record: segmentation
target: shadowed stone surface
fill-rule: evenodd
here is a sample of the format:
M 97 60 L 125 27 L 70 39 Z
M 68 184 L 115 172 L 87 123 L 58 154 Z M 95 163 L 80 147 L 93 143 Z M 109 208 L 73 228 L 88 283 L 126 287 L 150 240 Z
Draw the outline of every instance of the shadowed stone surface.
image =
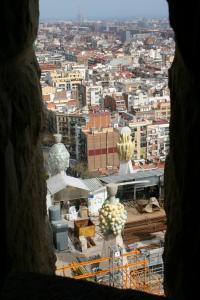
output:
M 40 82 L 39 84 L 40 71 L 32 47 L 33 42 L 36 38 L 38 23 L 38 1 L 33 0 L 31 1 L 22 0 L 18 1 L 9 1 L 5 0 L 0 2 L 3 9 L 1 16 L 1 22 L 0 31 L 1 35 L 0 56 L 0 147 L 1 172 L 4 177 L 1 188 L 2 197 L 1 202 L 1 212 L 5 217 L 5 222 L 2 222 L 1 226 L 6 232 L 6 239 L 3 244 L 6 248 L 2 259 L 7 261 L 6 269 L 4 274 L 12 270 L 26 272 L 35 272 L 47 274 L 53 274 L 55 260 L 52 245 L 51 238 L 48 233 L 48 224 L 46 216 L 46 188 L 44 176 L 43 163 L 39 142 L 39 135 L 41 126 L 42 108 Z
M 112 299 L 121 300 L 169 300 L 166 298 L 148 294 L 142 292 L 131 290 L 123 290 L 110 287 L 87 282 L 85 281 L 68 279 L 61 277 L 39 275 L 37 274 L 16 274 L 8 279 L 7 283 L 7 287 L 4 291 L 2 295 L 3 300 L 27 299 L 30 300 L 46 300 L 44 299 L 53 300 L 86 300 L 84 299 L 91 300 L 110 300 Z
M 166 293 L 175 299 L 195 299 L 195 294 L 199 292 L 199 276 L 194 275 L 194 270 L 199 270 L 200 265 L 199 258 L 199 249 L 200 232 L 199 211 L 197 208 L 199 200 L 200 166 L 199 144 L 200 136 L 200 87 L 199 72 L 200 62 L 199 58 L 200 42 L 200 2 L 196 0 L 191 2 L 174 0 L 169 0 L 170 16 L 170 22 L 175 32 L 176 44 L 176 52 L 174 61 L 169 73 L 169 85 L 171 93 L 171 111 L 170 134 L 170 155 L 166 166 L 165 177 L 165 207 L 167 215 L 167 230 L 164 255 L 165 265 L 165 287 Z
M 42 158 L 39 142 L 42 114 L 41 93 L 39 81 L 40 71 L 32 47 L 37 34 L 38 18 L 38 0 L 1 0 L 0 34 L 1 38 L 0 53 L 0 167 L 3 178 L 1 182 L 1 231 L 6 233 L 6 239 L 2 237 L 0 244 L 4 245 L 1 263 L 7 262 L 6 267 L 1 266 L 1 271 L 4 276 L 10 271 L 52 274 L 54 270 L 54 256 L 46 218 L 46 210 L 45 197 L 46 191 Z M 199 78 L 200 62 L 199 58 L 200 48 L 200 0 L 189 1 L 168 0 L 170 11 L 170 22 L 175 32 L 176 42 L 176 53 L 174 62 L 169 72 L 169 84 L 171 92 L 170 153 L 166 166 L 165 177 L 165 207 L 167 215 L 167 230 L 164 255 L 165 267 L 165 285 L 166 293 L 174 299 L 197 299 L 194 294 L 199 293 L 199 277 L 194 275 L 195 270 L 199 271 L 199 247 L 200 231 L 199 212 L 196 207 L 199 201 L 199 194 L 195 193 L 198 189 L 200 178 L 199 140 L 200 136 L 200 82 Z M 20 275 L 15 274 L 7 282 L 4 292 L 5 299 L 103 299 L 158 299 L 157 297 L 134 291 L 124 291 L 61 278 L 30 274 Z

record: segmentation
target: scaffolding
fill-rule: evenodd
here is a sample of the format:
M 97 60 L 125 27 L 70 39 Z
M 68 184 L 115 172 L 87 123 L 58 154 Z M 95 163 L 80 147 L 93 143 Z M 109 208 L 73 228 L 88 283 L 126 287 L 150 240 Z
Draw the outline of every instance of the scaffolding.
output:
M 56 274 L 61 276 L 74 278 L 75 279 L 79 279 L 96 282 L 96 283 L 110 286 L 122 289 L 134 289 L 160 295 L 164 295 L 163 286 L 163 272 L 162 249 L 144 250 L 135 250 L 130 252 L 124 253 L 118 245 L 110 249 L 110 257 L 99 258 L 82 262 L 75 262 L 57 269 Z M 107 267 L 100 269 L 99 266 L 103 261 Z
M 122 268 L 119 267 L 124 265 L 124 261 L 123 250 L 120 246 L 116 245 L 113 246 L 109 248 L 110 253 L 109 268 L 110 271 L 109 276 L 109 286 L 121 288 L 123 288 L 123 281 L 124 273 Z

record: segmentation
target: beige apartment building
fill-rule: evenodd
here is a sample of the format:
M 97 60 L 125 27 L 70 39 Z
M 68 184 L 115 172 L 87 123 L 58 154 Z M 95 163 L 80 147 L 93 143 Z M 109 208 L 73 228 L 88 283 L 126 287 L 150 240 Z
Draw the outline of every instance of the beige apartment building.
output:
M 165 159 L 168 153 L 169 149 L 169 122 L 168 122 L 164 120 L 157 120 L 147 127 L 147 159 L 153 160 L 152 159 L 162 158 Z
M 83 78 L 82 74 L 78 71 L 72 71 L 64 72 L 60 70 L 54 70 L 50 72 L 49 73 L 49 84 L 58 89 L 62 89 L 69 90 L 78 89 L 78 85 L 82 83 Z
M 164 102 L 160 102 L 155 105 L 154 104 L 155 114 L 155 119 L 164 119 L 168 121 L 170 120 L 170 101 L 166 101 Z
M 146 121 L 130 122 L 128 126 L 130 127 L 132 133 L 131 133 L 133 140 L 135 144 L 135 149 L 133 157 L 133 159 L 137 160 L 140 159 L 146 159 L 147 157 L 147 126 L 151 124 L 151 121 L 150 121 L 144 120 Z
M 42 86 L 42 93 L 43 95 L 47 95 L 54 94 L 56 92 L 56 88 L 48 85 L 44 85 L 46 86 Z

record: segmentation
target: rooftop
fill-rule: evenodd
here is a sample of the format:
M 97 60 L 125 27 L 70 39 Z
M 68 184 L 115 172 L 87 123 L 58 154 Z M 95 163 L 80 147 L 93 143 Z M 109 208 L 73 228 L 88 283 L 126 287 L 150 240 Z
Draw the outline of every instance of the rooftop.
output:
M 110 183 L 118 183 L 126 181 L 132 181 L 142 179 L 149 177 L 158 176 L 156 177 L 163 176 L 164 174 L 164 169 L 158 168 L 154 169 L 140 170 L 135 173 L 124 175 L 112 175 L 104 177 L 100 177 L 99 179 L 103 182 L 107 184 Z
M 102 186 L 103 188 L 103 185 L 99 179 L 97 178 L 93 178 L 89 179 L 84 179 L 83 182 L 89 189 L 91 192 L 95 191 L 101 188 Z

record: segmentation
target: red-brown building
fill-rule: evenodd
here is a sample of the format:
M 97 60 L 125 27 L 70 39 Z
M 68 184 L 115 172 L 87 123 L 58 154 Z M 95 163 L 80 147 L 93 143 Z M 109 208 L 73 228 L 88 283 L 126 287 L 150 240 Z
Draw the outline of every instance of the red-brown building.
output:
M 127 111 L 128 107 L 128 98 L 127 94 L 123 94 L 122 96 L 118 96 L 114 95 L 110 96 L 111 95 L 106 95 L 104 99 L 104 108 L 106 108 L 113 112 L 114 111 L 123 112 Z
M 91 128 L 96 129 L 106 128 L 110 127 L 111 121 L 111 116 L 109 111 L 93 111 L 95 112 L 90 112 L 88 116 L 88 123 L 87 121 L 85 128 L 84 126 L 84 130 L 90 130 Z
M 119 133 L 112 128 L 111 127 L 109 128 L 105 128 L 100 131 L 98 130 L 92 130 L 85 132 L 84 133 L 86 140 L 86 151 L 88 167 L 88 171 L 91 172 L 99 170 L 111 169 L 116 170 L 119 166 L 119 160 L 117 150 L 117 143 L 119 139 Z
M 57 68 L 55 64 L 43 63 L 42 63 L 39 65 L 42 72 L 45 72 L 55 70 Z

